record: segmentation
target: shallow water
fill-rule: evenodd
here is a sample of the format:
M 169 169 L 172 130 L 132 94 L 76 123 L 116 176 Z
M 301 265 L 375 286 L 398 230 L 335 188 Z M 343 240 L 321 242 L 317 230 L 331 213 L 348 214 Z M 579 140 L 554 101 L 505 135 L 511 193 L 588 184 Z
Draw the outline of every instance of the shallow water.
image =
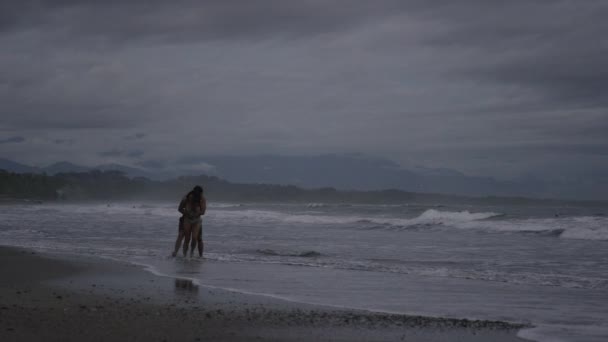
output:
M 205 261 L 168 258 L 176 235 L 178 214 L 174 203 L 123 203 L 117 204 L 15 205 L 0 207 L 0 243 L 4 244 L 119 259 L 148 266 L 153 272 L 191 278 L 201 284 L 278 297 L 303 302 L 393 312 L 535 323 L 539 328 L 522 331 L 520 336 L 541 341 L 605 341 L 608 337 L 608 286 L 608 227 L 607 208 L 582 206 L 462 206 L 388 205 L 267 204 L 211 204 L 204 221 Z

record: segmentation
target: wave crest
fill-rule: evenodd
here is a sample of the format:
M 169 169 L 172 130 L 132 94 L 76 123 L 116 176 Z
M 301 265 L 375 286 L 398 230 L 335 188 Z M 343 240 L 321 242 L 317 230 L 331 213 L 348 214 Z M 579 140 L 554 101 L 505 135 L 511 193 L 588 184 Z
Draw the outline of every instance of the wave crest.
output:
M 453 225 L 455 228 L 466 229 L 474 229 L 495 232 L 530 234 L 541 236 L 557 237 L 565 239 L 596 240 L 608 240 L 608 218 L 604 217 L 584 216 L 579 217 L 544 218 L 532 219 L 520 219 L 477 222 L 467 222 Z
M 444 223 L 461 222 L 467 222 L 474 221 L 483 220 L 491 218 L 503 216 L 503 214 L 492 212 L 486 212 L 472 213 L 468 211 L 453 212 L 436 210 L 437 209 L 428 209 L 419 216 L 413 220 L 418 222 L 418 224 L 423 223 L 433 223 L 440 224 Z

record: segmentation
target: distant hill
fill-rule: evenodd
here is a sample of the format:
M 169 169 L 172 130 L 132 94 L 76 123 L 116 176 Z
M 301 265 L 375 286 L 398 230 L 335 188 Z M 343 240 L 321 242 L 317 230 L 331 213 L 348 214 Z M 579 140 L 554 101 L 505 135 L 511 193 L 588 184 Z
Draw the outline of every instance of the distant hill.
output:
M 54 175 L 59 173 L 80 172 L 85 172 L 90 170 L 90 168 L 63 161 L 64 162 L 58 162 L 41 169 L 43 171 L 50 175 Z
M 12 172 L 21 173 L 39 173 L 43 171 L 38 168 L 34 167 L 15 162 L 7 159 L 1 158 L 0 159 L 0 170 L 4 170 Z
M 499 180 L 489 177 L 469 176 L 457 171 L 445 168 L 438 169 L 421 167 L 405 168 L 390 160 L 355 154 L 329 154 L 316 156 L 282 156 L 272 155 L 250 156 L 205 156 L 198 158 L 189 158 L 188 163 L 203 163 L 213 166 L 212 172 L 206 172 L 233 182 L 256 183 L 292 184 L 305 188 L 334 187 L 340 190 L 369 190 L 396 189 L 421 193 L 439 193 L 472 196 L 521 196 L 541 198 L 581 199 L 602 200 L 608 199 L 608 177 L 574 177 L 557 180 L 538 177 L 526 177 L 515 180 Z
M 130 177 L 142 177 L 152 179 L 158 179 L 154 173 L 146 171 L 142 169 L 131 167 L 118 164 L 104 164 L 88 169 L 90 170 L 113 171 L 120 171 L 129 176 Z
M 195 184 L 204 185 L 206 195 L 214 201 L 220 201 L 244 203 L 250 202 L 295 203 L 335 203 L 402 204 L 413 203 L 430 206 L 443 205 L 507 205 L 569 205 L 573 202 L 515 197 L 470 197 L 451 195 L 408 192 L 399 190 L 361 191 L 340 191 L 334 188 L 305 189 L 291 185 L 253 184 L 233 183 L 216 177 L 204 175 L 183 177 L 176 179 L 160 181 L 154 181 L 141 178 L 131 178 L 119 171 L 104 171 L 95 170 L 81 173 L 60 173 L 54 176 L 43 174 L 28 174 L 0 171 L 0 200 L 9 201 L 27 200 L 74 201 L 128 201 L 177 200 Z M 587 202 L 585 204 L 600 207 L 607 203 Z
M 209 156 L 189 161 L 195 163 L 203 162 L 214 166 L 212 174 L 233 182 L 256 183 L 291 184 L 306 188 L 334 187 L 340 190 L 372 190 L 391 189 L 427 193 L 447 193 L 480 196 L 490 195 L 513 196 L 523 195 L 532 196 L 544 196 L 543 191 L 537 192 L 528 190 L 539 190 L 538 185 L 500 181 L 491 178 L 468 176 L 454 170 L 425 168 L 407 169 L 392 161 L 380 158 L 375 158 L 354 154 L 339 155 L 329 154 L 317 156 L 277 156 L 273 155 L 253 156 Z
M 49 175 L 55 175 L 61 173 L 78 173 L 96 170 L 103 171 L 120 171 L 130 177 L 143 177 L 155 180 L 159 180 L 177 178 L 181 174 L 174 172 L 153 172 L 140 168 L 132 167 L 119 164 L 103 164 L 91 167 L 76 164 L 66 161 L 62 161 L 54 163 L 45 167 L 35 167 L 0 158 L 0 170 L 18 173 L 32 173 L 36 174 L 41 173 L 45 173 Z
M 154 180 L 168 180 L 183 176 L 202 174 L 219 177 L 235 183 L 294 185 L 305 189 L 331 187 L 340 190 L 356 190 L 367 191 L 389 189 L 395 189 L 420 193 L 438 193 L 471 196 L 520 196 L 542 198 L 608 200 L 608 180 L 604 178 L 576 177 L 572 179 L 553 180 L 536 177 L 529 177 L 508 181 L 484 177 L 470 176 L 454 170 L 419 167 L 407 169 L 390 160 L 354 154 L 329 154 L 316 156 L 282 156 L 272 155 L 250 156 L 203 156 L 171 163 L 170 167 L 140 168 L 116 164 L 106 164 L 93 167 L 82 166 L 66 162 L 59 162 L 44 168 L 37 168 L 0 158 L 0 169 L 20 173 L 45 173 L 52 175 L 59 173 L 82 172 L 93 170 L 109 171 L 114 170 L 120 171 L 130 177 L 136 177 Z

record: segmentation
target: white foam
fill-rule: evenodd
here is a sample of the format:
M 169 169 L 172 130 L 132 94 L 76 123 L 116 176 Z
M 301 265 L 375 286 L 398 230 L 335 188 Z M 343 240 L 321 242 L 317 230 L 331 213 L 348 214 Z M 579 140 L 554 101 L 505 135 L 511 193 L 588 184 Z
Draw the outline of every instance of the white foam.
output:
M 539 342 L 576 342 L 580 341 L 593 342 L 605 342 L 608 337 L 608 327 L 597 325 L 540 325 L 532 328 L 522 329 L 518 332 L 517 336 L 524 339 Z
M 311 208 L 321 208 L 327 206 L 323 203 L 308 203 L 306 206 L 306 207 Z
M 463 222 L 452 224 L 452 227 L 463 229 L 475 229 L 502 232 L 513 232 L 534 233 L 554 235 L 567 239 L 600 240 L 608 240 L 608 218 L 604 217 L 599 217 L 584 216 L 580 217 L 573 217 L 534 219 L 504 220 L 477 222 Z
M 121 215 L 130 215 L 134 214 L 138 215 L 145 214 L 150 214 L 163 216 L 167 215 L 178 216 L 177 206 L 172 206 L 160 204 L 143 204 L 133 202 L 135 203 L 126 203 L 90 204 L 52 204 L 38 207 L 38 210 L 51 210 L 62 213 L 67 213 L 72 215 L 85 214 L 83 215 L 92 214 Z
M 456 212 L 441 211 L 434 209 L 427 210 L 417 217 L 411 218 L 400 218 L 385 216 L 367 216 L 337 215 L 291 214 L 283 212 L 264 210 L 259 210 L 247 209 L 249 210 L 229 211 L 219 211 L 208 214 L 211 218 L 224 220 L 228 219 L 237 221 L 256 222 L 265 221 L 291 223 L 314 224 L 353 224 L 366 223 L 378 225 L 389 225 L 399 227 L 407 227 L 415 225 L 422 225 L 447 224 L 482 220 L 502 215 L 501 214 L 492 212 L 472 213 L 468 211 Z
M 434 209 L 429 209 L 416 218 L 410 221 L 416 224 L 446 224 L 458 222 L 468 222 L 488 219 L 494 217 L 500 216 L 503 214 L 491 212 L 486 212 L 472 213 L 468 211 L 453 212 L 441 211 Z
M 263 223 L 276 224 L 339 225 L 349 225 L 355 227 L 395 230 L 406 229 L 413 227 L 472 229 L 495 232 L 517 232 L 556 236 L 565 239 L 600 240 L 608 241 L 608 218 L 590 216 L 529 219 L 510 219 L 488 220 L 502 215 L 494 212 L 444 211 L 433 209 L 428 209 L 418 216 L 412 218 L 396 217 L 394 213 L 389 216 L 332 215 L 322 212 L 304 212 L 292 213 L 285 211 L 246 209 L 239 204 L 219 203 L 212 206 L 205 219 L 238 224 Z M 173 205 L 161 203 L 153 204 L 127 203 L 117 204 L 77 204 L 36 206 L 34 210 L 52 210 L 76 215 L 99 214 L 113 216 L 134 216 L 141 215 L 178 218 L 179 214 Z M 320 209 L 326 204 L 312 203 L 307 206 L 313 209 Z
M 242 204 L 226 203 L 218 202 L 220 203 L 212 203 L 214 202 L 207 204 L 207 208 L 216 208 L 220 209 L 229 208 L 236 208 L 243 207 L 246 205 Z

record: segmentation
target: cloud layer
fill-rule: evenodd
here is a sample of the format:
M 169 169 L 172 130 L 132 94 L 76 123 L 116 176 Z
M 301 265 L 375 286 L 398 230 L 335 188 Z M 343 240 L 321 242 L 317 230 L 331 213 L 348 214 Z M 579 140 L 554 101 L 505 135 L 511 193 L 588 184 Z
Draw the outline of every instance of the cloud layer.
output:
M 8 0 L 0 5 L 0 107 L 2 136 L 24 138 L 18 144 L 0 143 L 1 155 L 25 162 L 48 163 L 69 157 L 80 163 L 120 162 L 135 165 L 167 165 L 189 156 L 216 154 L 304 154 L 361 152 L 395 159 L 404 165 L 448 166 L 469 173 L 505 177 L 553 172 L 556 164 L 568 169 L 608 168 L 608 136 L 608 65 L 604 60 L 608 52 L 608 4 L 604 1 L 515 0 L 411 1 L 318 0 L 202 1 L 27 1 Z

